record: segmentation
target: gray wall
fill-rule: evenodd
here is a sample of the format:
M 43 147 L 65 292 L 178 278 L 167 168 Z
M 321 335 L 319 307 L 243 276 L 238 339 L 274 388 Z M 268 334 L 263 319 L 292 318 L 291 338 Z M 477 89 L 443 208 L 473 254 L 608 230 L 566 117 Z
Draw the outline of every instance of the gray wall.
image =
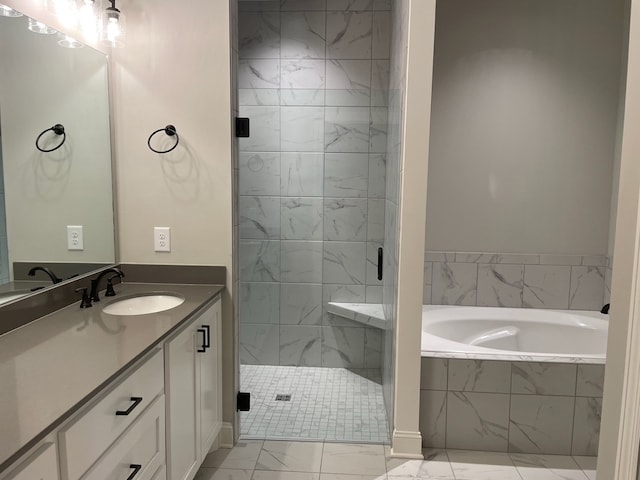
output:
M 240 2 L 238 89 L 241 116 L 251 117 L 251 138 L 239 140 L 239 176 L 240 358 L 242 363 L 364 368 L 380 368 L 382 331 L 329 316 L 324 309 L 327 301 L 382 302 L 382 285 L 376 278 L 377 249 L 384 240 L 385 163 L 390 29 L 390 4 L 386 1 L 313 0 L 302 2 Z
M 620 86 L 623 9 L 623 2 L 598 0 L 537 1 L 523 0 L 448 0 L 438 3 L 437 14 L 427 224 L 427 249 L 439 251 L 551 254 L 606 255 Z

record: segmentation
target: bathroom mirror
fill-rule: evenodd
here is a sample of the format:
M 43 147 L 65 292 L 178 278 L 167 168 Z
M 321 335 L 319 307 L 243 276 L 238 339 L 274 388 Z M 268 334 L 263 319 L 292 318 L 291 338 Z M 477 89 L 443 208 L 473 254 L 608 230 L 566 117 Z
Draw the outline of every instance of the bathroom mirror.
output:
M 56 33 L 50 34 L 34 33 L 28 29 L 28 17 L 0 17 L 0 156 L 2 179 L 0 185 L 0 306 L 11 292 L 30 293 L 32 288 L 53 285 L 46 273 L 41 270 L 32 278 L 26 274 L 35 265 L 47 266 L 62 280 L 115 263 L 115 246 L 112 179 L 111 137 L 110 133 L 107 58 L 101 53 L 87 46 L 65 49 L 63 37 Z M 63 134 L 59 128 L 51 130 L 58 123 L 64 127 Z

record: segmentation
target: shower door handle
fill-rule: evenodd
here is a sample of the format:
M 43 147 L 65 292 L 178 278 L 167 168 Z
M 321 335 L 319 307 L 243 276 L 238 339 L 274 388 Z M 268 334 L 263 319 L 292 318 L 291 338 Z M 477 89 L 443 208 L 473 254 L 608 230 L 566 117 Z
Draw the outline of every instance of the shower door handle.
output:
M 377 278 L 380 282 L 383 278 L 383 248 L 381 247 L 379 248 L 378 249 L 378 257 L 377 274 Z

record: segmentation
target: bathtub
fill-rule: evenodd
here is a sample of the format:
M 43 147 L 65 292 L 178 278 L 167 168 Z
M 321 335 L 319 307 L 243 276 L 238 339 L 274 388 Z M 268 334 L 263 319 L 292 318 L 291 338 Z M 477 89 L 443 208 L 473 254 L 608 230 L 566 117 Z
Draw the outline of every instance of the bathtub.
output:
M 605 364 L 608 324 L 608 316 L 598 312 L 486 307 L 440 306 L 423 306 L 421 348 L 423 357 L 454 358 L 519 361 Z
M 604 380 L 608 316 L 595 312 L 483 307 L 423 306 L 420 400 L 420 427 L 424 447 L 470 450 L 487 450 L 536 454 L 597 455 Z

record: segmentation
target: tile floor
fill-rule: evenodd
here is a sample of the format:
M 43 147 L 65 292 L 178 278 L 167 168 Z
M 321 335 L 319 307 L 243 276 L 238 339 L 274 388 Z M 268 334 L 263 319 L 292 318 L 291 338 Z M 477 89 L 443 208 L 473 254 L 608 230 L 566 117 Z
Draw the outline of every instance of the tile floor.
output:
M 379 370 L 349 370 L 342 368 L 300 367 L 241 365 L 240 378 L 241 390 L 251 393 L 251 411 L 241 413 L 241 436 L 248 439 L 272 439 L 334 441 L 373 443 L 389 443 L 389 437 L 387 419 Z M 291 401 L 275 401 L 276 394 L 291 394 Z
M 240 442 L 234 449 L 221 449 L 208 455 L 194 480 L 427 480 L 595 480 L 596 457 L 579 457 L 459 451 L 453 450 L 424 450 L 425 461 L 389 458 L 389 446 L 380 445 L 249 440 Z

